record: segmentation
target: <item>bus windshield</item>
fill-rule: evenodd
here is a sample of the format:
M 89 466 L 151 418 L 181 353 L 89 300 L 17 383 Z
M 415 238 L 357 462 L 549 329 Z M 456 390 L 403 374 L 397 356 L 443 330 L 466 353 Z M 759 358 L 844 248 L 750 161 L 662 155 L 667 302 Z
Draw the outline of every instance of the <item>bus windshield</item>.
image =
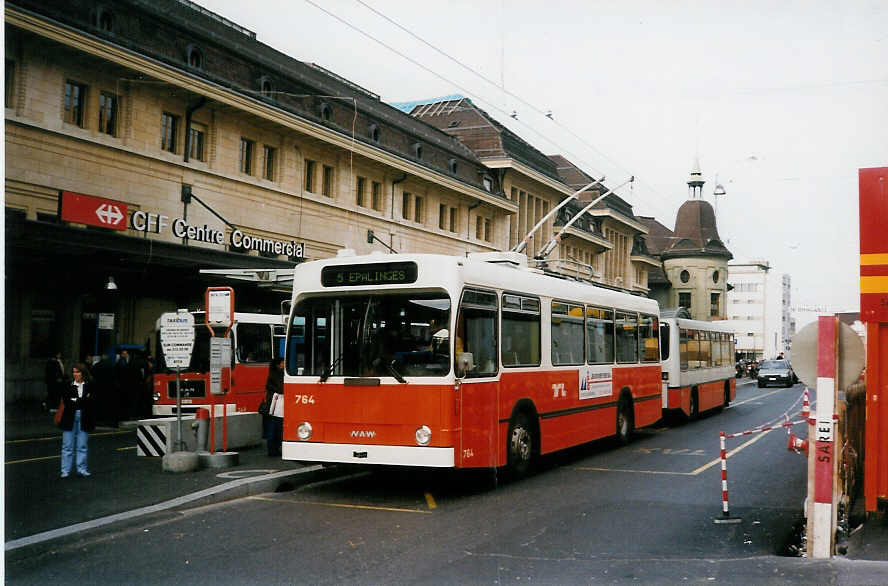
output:
M 292 375 L 321 376 L 323 380 L 330 376 L 392 376 L 402 382 L 405 376 L 443 376 L 450 372 L 450 339 L 449 332 L 451 299 L 445 292 L 413 293 L 322 296 L 305 298 L 295 306 L 288 329 L 287 358 L 287 372 Z

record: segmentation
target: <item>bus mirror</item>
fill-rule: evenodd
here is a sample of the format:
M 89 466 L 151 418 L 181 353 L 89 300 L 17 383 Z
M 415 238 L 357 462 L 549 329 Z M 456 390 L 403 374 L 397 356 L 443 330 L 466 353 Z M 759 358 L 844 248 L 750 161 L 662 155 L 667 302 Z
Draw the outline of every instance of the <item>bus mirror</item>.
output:
M 468 352 L 457 353 L 456 369 L 456 373 L 459 378 L 465 377 L 467 373 L 473 370 L 475 366 L 473 359 L 473 353 Z
M 291 306 L 291 300 L 287 299 L 281 301 L 280 307 L 281 311 L 281 316 L 288 317 L 290 312 Z

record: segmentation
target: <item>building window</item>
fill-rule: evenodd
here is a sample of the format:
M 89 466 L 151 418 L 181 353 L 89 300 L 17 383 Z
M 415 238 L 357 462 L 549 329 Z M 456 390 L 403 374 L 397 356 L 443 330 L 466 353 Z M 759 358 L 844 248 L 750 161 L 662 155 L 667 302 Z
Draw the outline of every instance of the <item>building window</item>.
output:
M 323 171 L 322 178 L 322 193 L 324 196 L 331 197 L 333 196 L 333 186 L 334 176 L 333 178 L 334 171 L 333 167 L 324 164 L 322 171 Z
M 162 115 L 162 124 L 161 149 L 175 154 L 178 136 L 179 120 L 178 116 L 165 112 Z
M 378 143 L 380 139 L 380 127 L 376 124 L 370 124 L 368 127 L 368 134 L 370 138 L 374 143 Z
M 678 306 L 686 308 L 684 309 L 690 310 L 691 306 L 691 292 L 679 292 L 678 297 Z
M 439 222 L 438 227 L 442 230 L 446 229 L 447 223 L 446 224 L 447 212 L 447 206 L 444 204 L 439 204 Z
M 712 278 L 714 283 L 718 283 L 719 275 L 719 270 L 718 272 L 717 270 L 713 272 Z
M 194 160 L 201 161 L 205 160 L 206 127 L 200 124 L 192 122 L 191 127 L 189 130 L 189 159 Z
M 240 171 L 245 174 L 249 175 L 253 175 L 253 161 L 255 149 L 255 145 L 254 141 L 242 137 L 240 141 L 240 157 L 239 159 Z
M 716 317 L 719 315 L 720 295 L 719 293 L 710 293 L 710 317 Z
M 8 108 L 12 107 L 14 82 L 15 66 L 15 61 L 6 58 L 5 63 L 5 107 Z
M 356 180 L 356 204 L 361 207 L 365 207 L 366 205 L 365 199 L 366 193 L 366 178 L 358 176 Z
M 451 158 L 448 162 L 448 168 L 451 174 L 456 174 L 458 166 L 456 159 Z
M 476 239 L 481 240 L 483 235 L 483 218 L 480 216 L 476 216 L 476 233 L 475 235 Z
M 411 218 L 410 211 L 410 203 L 411 197 L 410 193 L 406 191 L 402 193 L 402 218 L 408 220 Z
M 260 91 L 263 96 L 267 98 L 271 98 L 274 90 L 271 82 L 268 77 L 264 76 L 260 79 Z
M 64 121 L 82 128 L 84 121 L 83 113 L 86 100 L 87 86 L 68 80 L 65 84 L 64 107 Z
M 264 156 L 263 177 L 269 181 L 273 181 L 275 176 L 276 156 L 276 149 L 265 144 L 263 148 Z
M 112 32 L 113 20 L 113 16 L 111 12 L 106 9 L 100 9 L 98 19 L 98 28 L 104 31 L 108 32 Z
M 319 114 L 322 120 L 326 121 L 330 121 L 332 117 L 332 110 L 330 106 L 326 103 L 321 103 L 319 107 Z
M 417 159 L 423 159 L 423 148 L 422 144 L 418 143 L 413 143 L 412 147 L 414 154 Z
M 424 199 L 419 196 L 414 197 L 414 221 L 418 223 L 424 223 Z
M 306 159 L 304 166 L 304 188 L 306 192 L 314 193 L 315 188 L 314 175 L 315 177 L 316 162 L 312 160 Z
M 492 242 L 492 221 L 488 218 L 484 218 L 484 240 L 488 242 Z
M 382 200 L 382 192 L 381 190 L 382 186 L 379 182 L 373 181 L 371 188 L 371 196 L 372 194 L 371 205 L 372 209 L 379 211 L 382 211 L 383 207 Z
M 203 68 L 203 56 L 201 50 L 195 45 L 189 45 L 186 49 L 186 61 L 188 65 L 194 68 L 201 69 Z
M 688 271 L 686 270 L 682 270 L 680 274 L 680 279 L 682 283 L 686 283 L 689 281 L 690 275 Z
M 458 232 L 458 223 L 457 208 L 450 208 L 449 213 L 449 228 L 451 232 Z
M 116 95 L 104 91 L 100 93 L 99 110 L 99 131 L 112 136 L 116 136 L 116 127 L 118 116 L 118 99 Z

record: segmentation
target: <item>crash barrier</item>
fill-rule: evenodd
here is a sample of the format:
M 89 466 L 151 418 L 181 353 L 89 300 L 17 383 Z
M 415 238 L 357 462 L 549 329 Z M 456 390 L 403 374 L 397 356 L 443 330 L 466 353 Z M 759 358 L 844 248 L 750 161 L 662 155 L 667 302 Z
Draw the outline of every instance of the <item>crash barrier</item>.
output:
M 161 456 L 174 450 L 177 438 L 177 417 L 172 417 L 139 420 L 137 430 L 137 456 Z M 249 447 L 260 444 L 262 440 L 262 415 L 254 412 L 228 413 L 226 426 L 227 430 L 227 450 Z M 200 425 L 192 427 L 192 423 L 197 422 L 194 414 L 182 416 L 183 451 L 199 451 L 197 432 Z M 219 450 L 223 444 L 222 439 L 223 428 L 222 417 L 216 417 L 214 427 L 215 445 Z
M 800 424 L 813 424 L 814 420 L 810 416 L 809 390 L 805 388 L 803 393 L 799 397 L 781 416 L 765 425 L 751 429 L 729 434 L 724 431 L 720 432 L 720 454 L 721 466 L 722 516 L 714 519 L 714 523 L 739 523 L 741 519 L 730 515 L 729 508 L 727 476 L 727 459 L 726 440 L 765 432 L 779 428 L 786 428 L 789 437 L 788 450 L 800 453 L 804 451 L 807 455 L 807 440 L 801 440 L 793 435 L 790 430 L 792 426 Z M 797 421 L 790 421 L 791 414 L 801 400 L 802 408 L 798 414 L 804 418 Z

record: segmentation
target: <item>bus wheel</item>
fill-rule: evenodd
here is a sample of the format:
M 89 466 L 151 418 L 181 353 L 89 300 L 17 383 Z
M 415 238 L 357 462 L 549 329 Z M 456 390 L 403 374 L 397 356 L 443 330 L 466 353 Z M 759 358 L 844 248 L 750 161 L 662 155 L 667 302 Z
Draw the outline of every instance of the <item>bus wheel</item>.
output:
M 626 445 L 631 441 L 633 433 L 634 423 L 631 400 L 623 396 L 618 403 L 617 414 L 617 436 L 618 442 L 622 445 Z
M 691 393 L 690 402 L 690 413 L 689 418 L 692 420 L 698 419 L 699 415 L 698 390 L 694 388 Z
M 534 436 L 530 421 L 525 413 L 519 412 L 514 417 L 510 425 L 508 436 L 508 467 L 513 477 L 518 478 L 524 477 L 530 469 L 533 454 Z
M 726 383 L 724 391 L 724 396 L 723 407 L 726 408 L 729 406 L 730 402 L 730 386 Z

